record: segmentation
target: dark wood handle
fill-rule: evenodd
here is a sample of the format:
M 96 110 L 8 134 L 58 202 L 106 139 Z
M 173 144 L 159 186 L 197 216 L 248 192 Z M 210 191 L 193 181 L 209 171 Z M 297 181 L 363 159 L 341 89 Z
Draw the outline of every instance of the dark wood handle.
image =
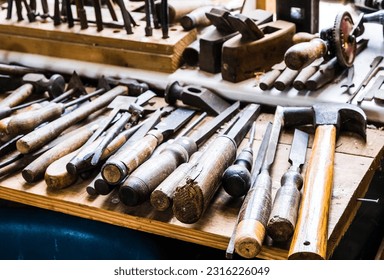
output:
M 151 158 L 138 167 L 123 183 L 120 187 L 119 194 L 120 199 L 125 205 L 134 206 L 143 202 L 149 198 L 153 190 L 178 167 L 182 163 L 188 161 L 190 155 L 197 150 L 197 146 L 194 141 L 187 137 L 181 137 L 165 147 L 163 151 L 156 156 Z
M 333 177 L 334 159 L 336 136 L 336 128 L 332 125 L 322 125 L 317 127 L 312 150 L 304 180 L 302 199 L 298 219 L 289 252 L 288 259 L 327 259 L 327 254 L 328 226 L 329 210 L 332 191 Z
M 291 69 L 296 70 L 300 70 L 310 64 L 316 59 L 324 56 L 327 50 L 327 46 L 323 40 L 317 38 L 312 40 L 309 42 L 300 43 L 295 45 L 288 49 L 285 55 L 284 59 L 287 66 Z
M 2 100 L 0 102 L 0 107 L 13 107 L 20 104 L 26 99 L 33 94 L 33 87 L 32 85 L 27 83 L 21 86 L 15 90 L 8 96 Z
M 239 212 L 239 220 L 236 231 L 235 242 L 235 251 L 241 256 L 245 258 L 253 258 L 257 256 L 261 250 L 265 236 L 268 219 L 270 215 L 272 202 L 271 193 L 271 178 L 267 170 L 262 170 L 251 189 L 246 196 Z
M 35 130 L 26 135 L 17 142 L 17 149 L 22 153 L 29 153 L 41 147 L 51 140 L 56 137 L 67 128 L 76 123 L 84 119 L 93 113 L 103 108 L 109 104 L 113 99 L 119 95 L 127 94 L 128 89 L 124 86 L 116 86 L 116 87 L 105 93 L 94 100 L 67 114 L 55 120 L 41 128 Z
M 296 223 L 300 199 L 301 196 L 300 191 L 303 183 L 303 179 L 300 173 L 294 170 L 289 170 L 282 176 L 282 184 L 275 196 L 269 221 L 267 227 L 268 235 L 274 240 L 280 242 L 284 242 L 290 239 L 293 234 Z
M 28 133 L 44 122 L 51 121 L 60 117 L 64 110 L 64 108 L 61 104 L 52 103 L 38 110 L 26 112 L 16 115 L 12 118 L 8 124 L 8 132 L 11 134 L 16 135 Z

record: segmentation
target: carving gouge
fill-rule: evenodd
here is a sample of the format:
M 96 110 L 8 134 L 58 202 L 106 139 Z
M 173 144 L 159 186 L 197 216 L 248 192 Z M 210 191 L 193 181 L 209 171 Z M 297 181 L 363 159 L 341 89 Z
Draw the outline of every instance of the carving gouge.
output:
M 275 241 L 284 242 L 290 239 L 293 234 L 297 219 L 298 209 L 301 195 L 300 192 L 303 182 L 303 178 L 300 172 L 301 168 L 305 161 L 307 147 L 309 135 L 306 133 L 296 129 L 294 133 L 294 136 L 289 157 L 289 160 L 292 166 L 284 174 L 281 179 L 281 186 L 276 193 L 271 213 L 267 227 L 267 234 Z
M 254 186 L 254 182 L 255 182 L 260 172 L 265 156 L 270 136 L 271 133 L 272 123 L 268 122 L 267 126 L 264 133 L 261 143 L 259 147 L 257 155 L 254 162 L 252 171 L 251 176 L 251 187 Z M 237 226 L 239 222 L 240 217 L 238 215 L 238 217 L 229 242 L 226 251 L 226 258 L 228 259 L 232 259 L 235 248 L 235 241 Z
M 283 61 L 279 63 L 272 66 L 272 69 L 265 74 L 261 79 L 259 83 L 259 85 L 260 89 L 265 90 L 271 89 L 274 84 L 275 81 L 280 75 L 284 70 L 286 67 L 285 62 Z
M 158 145 L 162 143 L 164 140 L 177 131 L 194 115 L 196 111 L 182 108 L 178 108 L 157 125 L 142 138 L 142 140 L 136 143 L 131 147 L 116 154 L 107 161 L 102 168 L 102 174 L 104 179 L 110 184 L 114 184 L 116 185 L 122 182 L 126 177 L 130 173 L 146 160 L 148 159 Z
M 260 252 L 265 235 L 267 223 L 269 218 L 272 204 L 272 184 L 269 171 L 274 161 L 276 151 L 281 129 L 283 125 L 283 107 L 277 106 L 271 132 L 265 157 L 260 173 L 251 189 L 247 194 L 241 207 L 239 214 L 239 222 L 237 226 L 235 240 L 235 251 L 241 256 L 247 258 L 255 258 Z
M 260 112 L 260 106 L 256 104 L 249 104 L 243 109 L 241 117 L 225 135 L 218 136 L 206 149 L 196 165 L 190 170 L 185 178 L 181 182 L 176 190 L 173 202 L 173 213 L 178 220 L 184 223 L 195 223 L 200 219 L 217 190 L 223 173 L 229 165 L 233 163 L 235 159 L 238 146 L 243 139 L 258 116 Z
M 120 187 L 119 194 L 121 200 L 125 205 L 133 206 L 141 203 L 148 199 L 152 191 L 167 177 L 181 164 L 188 161 L 190 156 L 211 136 L 215 133 L 220 126 L 236 113 L 241 103 L 236 102 L 213 119 L 201 127 L 190 136 L 185 136 L 178 138 L 173 142 L 169 144 L 156 156 L 151 158 L 145 162 L 132 173 L 123 183 Z
M 17 141 L 17 149 L 22 153 L 28 153 L 41 147 L 48 142 L 59 135 L 63 131 L 67 128 L 76 123 L 79 122 L 87 117 L 91 114 L 103 108 L 113 100 L 116 96 L 120 95 L 124 95 L 128 93 L 127 87 L 122 86 L 118 86 L 105 93 L 89 103 L 55 120 L 44 126 L 29 133 Z

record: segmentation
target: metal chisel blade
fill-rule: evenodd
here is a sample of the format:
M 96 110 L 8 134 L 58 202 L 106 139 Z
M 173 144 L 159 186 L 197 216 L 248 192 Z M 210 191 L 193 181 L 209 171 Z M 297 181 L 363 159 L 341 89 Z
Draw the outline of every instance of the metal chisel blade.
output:
M 295 167 L 300 167 L 305 162 L 307 146 L 308 145 L 309 135 L 301 130 L 295 129 L 294 135 L 291 147 L 289 158 L 289 162 Z
M 159 130 L 163 135 L 165 137 L 167 137 L 175 132 L 179 129 L 188 121 L 192 118 L 196 111 L 194 110 L 183 108 L 178 108 L 165 118 L 165 119 L 155 126 L 155 129 Z

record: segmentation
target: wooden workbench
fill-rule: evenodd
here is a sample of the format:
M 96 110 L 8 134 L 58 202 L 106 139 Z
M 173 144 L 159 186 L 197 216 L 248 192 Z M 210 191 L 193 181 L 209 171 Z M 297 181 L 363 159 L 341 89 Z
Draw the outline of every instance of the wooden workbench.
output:
M 71 187 L 58 191 L 48 190 L 44 181 L 34 184 L 27 184 L 19 173 L 0 180 L 0 198 L 38 207 L 98 221 L 186 241 L 225 250 L 236 221 L 237 214 L 241 205 L 241 199 L 233 199 L 221 189 L 214 198 L 211 206 L 200 221 L 192 225 L 183 224 L 174 218 L 171 211 L 161 212 L 154 211 L 148 202 L 136 207 L 127 207 L 120 203 L 116 191 L 107 196 L 92 197 L 87 194 L 85 187 L 89 181 L 79 181 Z M 384 131 L 376 129 L 367 129 L 367 143 L 354 135 L 343 133 L 338 140 L 335 160 L 334 185 L 330 210 L 328 254 L 332 253 L 352 221 L 360 204 L 356 199 L 365 195 L 375 171 L 379 166 L 383 155 Z M 289 166 L 288 159 L 293 130 L 286 130 L 281 136 L 275 161 L 271 171 L 273 182 L 273 197 L 279 185 L 280 178 Z M 258 257 L 265 259 L 286 259 L 288 244 L 277 246 L 272 244 L 267 240 L 264 245 L 262 251 Z M 256 153 L 267 123 L 273 119 L 273 114 L 262 114 L 257 121 L 257 136 L 253 146 Z M 307 154 L 308 159 L 313 138 L 311 137 Z M 223 250 L 223 259 L 225 255 Z

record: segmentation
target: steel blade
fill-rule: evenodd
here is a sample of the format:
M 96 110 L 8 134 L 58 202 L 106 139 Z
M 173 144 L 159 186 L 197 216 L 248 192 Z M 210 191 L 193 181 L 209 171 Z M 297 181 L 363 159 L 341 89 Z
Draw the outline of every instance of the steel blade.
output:
M 165 138 L 177 131 L 179 129 L 188 121 L 192 118 L 196 111 L 184 108 L 178 108 L 165 118 L 165 119 L 155 126 L 155 129 L 159 130 L 163 135 Z
M 240 106 L 240 102 L 238 101 L 233 104 L 226 109 L 213 119 L 201 127 L 195 132 L 191 135 L 191 137 L 195 142 L 199 147 L 205 140 L 206 140 L 215 133 L 220 126 L 225 122 L 231 118 L 238 110 Z
M 301 130 L 295 129 L 293 140 L 291 146 L 291 148 L 289 158 L 290 163 L 295 167 L 300 167 L 305 162 L 307 146 L 308 145 L 309 135 Z

